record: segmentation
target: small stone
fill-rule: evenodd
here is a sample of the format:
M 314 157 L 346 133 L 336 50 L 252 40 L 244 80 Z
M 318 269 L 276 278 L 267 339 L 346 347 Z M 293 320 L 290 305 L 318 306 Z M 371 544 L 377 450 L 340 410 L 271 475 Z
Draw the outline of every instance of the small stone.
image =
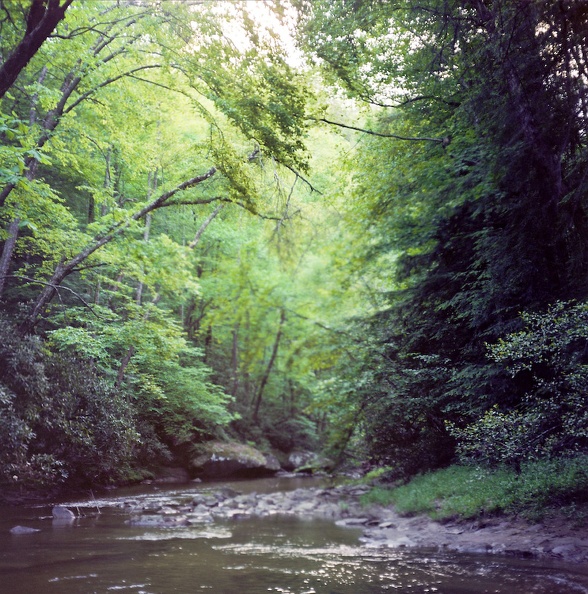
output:
M 335 523 L 340 526 L 354 526 L 365 525 L 370 520 L 365 517 L 350 517 L 340 520 Z
M 568 544 L 566 545 L 560 545 L 553 548 L 551 552 L 555 555 L 559 556 L 563 556 L 570 555 L 575 552 L 575 547 L 572 545 Z

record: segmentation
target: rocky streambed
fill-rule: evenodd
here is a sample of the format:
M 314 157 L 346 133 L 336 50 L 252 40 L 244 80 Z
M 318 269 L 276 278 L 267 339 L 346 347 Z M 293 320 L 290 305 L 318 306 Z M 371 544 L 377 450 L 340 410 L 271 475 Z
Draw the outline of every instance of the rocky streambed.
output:
M 162 528 L 176 528 L 213 523 L 219 521 L 236 521 L 249 518 L 260 518 L 279 515 L 311 520 L 316 518 L 334 521 L 339 525 L 362 529 L 361 540 L 365 547 L 391 548 L 422 548 L 470 553 L 486 553 L 528 557 L 549 558 L 570 562 L 588 564 L 588 535 L 586 531 L 555 520 L 539 524 L 530 524 L 520 519 L 492 518 L 484 521 L 466 522 L 462 521 L 440 523 L 423 516 L 402 517 L 389 507 L 362 505 L 359 498 L 369 490 L 366 486 L 345 485 L 325 488 L 304 488 L 284 492 L 262 493 L 241 493 L 229 487 L 210 488 L 196 493 L 181 492 L 140 499 L 131 498 L 117 501 L 115 505 L 129 514 L 128 525 Z

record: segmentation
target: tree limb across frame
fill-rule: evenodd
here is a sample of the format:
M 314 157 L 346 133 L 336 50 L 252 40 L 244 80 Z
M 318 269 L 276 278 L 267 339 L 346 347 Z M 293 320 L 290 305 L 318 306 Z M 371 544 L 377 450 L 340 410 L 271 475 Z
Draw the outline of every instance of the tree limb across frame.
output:
M 396 140 L 419 142 L 430 142 L 442 144 L 443 146 L 447 146 L 451 142 L 449 137 L 438 138 L 428 137 L 412 137 L 404 136 L 388 133 L 382 133 L 367 129 L 365 129 L 322 118 L 316 118 L 314 121 L 321 122 L 356 131 L 380 137 L 398 139 Z

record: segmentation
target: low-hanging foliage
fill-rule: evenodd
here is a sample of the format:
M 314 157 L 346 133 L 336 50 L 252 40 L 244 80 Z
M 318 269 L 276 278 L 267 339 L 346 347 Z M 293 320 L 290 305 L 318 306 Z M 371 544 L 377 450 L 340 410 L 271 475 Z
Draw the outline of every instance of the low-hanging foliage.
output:
M 138 432 L 135 427 L 135 415 L 123 392 L 113 392 L 89 361 L 69 355 L 50 352 L 37 337 L 21 337 L 12 324 L 3 319 L 0 323 L 0 418 L 1 430 L 0 484 L 25 490 L 52 488 L 65 483 L 75 486 L 115 482 L 126 478 L 141 446 Z

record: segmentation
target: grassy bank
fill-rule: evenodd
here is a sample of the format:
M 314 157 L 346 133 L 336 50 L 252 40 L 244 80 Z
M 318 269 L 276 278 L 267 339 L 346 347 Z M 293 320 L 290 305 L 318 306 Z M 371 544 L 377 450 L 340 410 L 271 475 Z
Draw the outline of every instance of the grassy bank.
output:
M 393 505 L 400 514 L 426 514 L 437 520 L 456 518 L 468 519 L 501 514 L 517 514 L 529 519 L 536 520 L 556 512 L 581 521 L 588 519 L 588 457 L 582 456 L 574 459 L 545 461 L 529 463 L 523 466 L 520 475 L 507 468 L 493 470 L 464 466 L 454 466 L 416 477 L 406 485 L 395 487 L 378 486 L 364 496 L 363 502 Z

